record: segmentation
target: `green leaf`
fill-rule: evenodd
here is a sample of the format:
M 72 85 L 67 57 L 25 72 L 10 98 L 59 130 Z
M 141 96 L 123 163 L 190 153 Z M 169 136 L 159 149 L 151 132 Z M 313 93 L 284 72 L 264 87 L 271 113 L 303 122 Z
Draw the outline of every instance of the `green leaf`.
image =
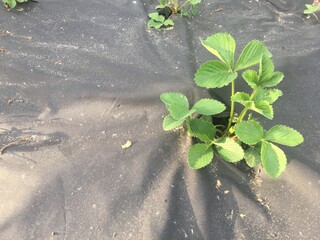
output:
M 165 17 L 161 15 L 157 12 L 152 12 L 154 13 L 151 13 L 148 15 L 150 19 L 154 20 L 154 21 L 163 23 L 165 21 Z
M 270 177 L 275 178 L 279 177 L 281 174 L 285 169 L 287 163 L 287 159 L 285 154 L 280 148 L 273 144 L 266 141 L 265 140 L 262 144 L 261 151 L 261 157 L 262 165 L 266 172 Z
M 213 151 L 210 145 L 202 144 L 196 144 L 190 148 L 188 156 L 188 162 L 190 166 L 191 167 L 195 169 L 199 169 L 204 167 L 208 165 L 212 161 L 213 157 L 214 156 Z
M 155 9 L 157 10 L 158 9 L 162 9 L 166 7 L 165 5 L 160 4 L 156 6 Z
M 245 153 L 244 158 L 248 166 L 252 168 L 256 166 L 261 163 L 261 156 L 259 152 L 255 149 L 251 147 L 249 148 L 245 151 Z
M 218 33 L 216 34 L 211 36 L 206 39 L 202 42 L 203 46 L 207 48 L 208 52 L 209 51 L 217 57 L 223 62 L 231 68 L 233 68 L 234 62 L 234 56 L 236 45 L 234 38 L 230 35 L 226 33 Z
M 167 107 L 174 103 L 176 103 L 182 106 L 184 106 L 184 108 L 189 109 L 189 104 L 188 100 L 186 96 L 180 93 L 170 92 L 166 93 L 162 93 L 160 96 L 161 101 L 166 104 Z
M 274 71 L 274 65 L 271 58 L 267 56 L 263 55 L 262 56 L 260 61 L 259 72 L 259 81 L 262 82 L 266 79 L 269 79 L 272 75 Z
M 312 14 L 316 12 L 318 10 L 313 9 L 311 10 L 309 9 L 305 9 L 303 13 L 306 14 Z
M 2 2 L 7 3 L 10 8 L 15 8 L 16 6 L 16 1 L 14 0 L 6 0 Z
M 180 11 L 180 15 L 183 16 L 188 17 L 189 16 L 189 12 L 187 8 L 185 6 L 181 8 Z
M 266 87 L 271 87 L 275 86 L 281 82 L 284 76 L 283 73 L 279 72 L 274 72 L 274 65 L 271 58 L 269 58 L 265 56 L 264 55 L 261 59 L 259 71 L 259 86 Z
M 245 70 L 247 71 L 243 72 L 242 76 L 246 82 L 247 82 L 250 87 L 254 89 L 258 87 L 259 85 L 259 80 L 257 72 L 253 70 Z
M 163 128 L 165 131 L 169 131 L 179 127 L 184 123 L 184 119 L 178 120 L 173 119 L 170 115 L 169 115 L 165 117 L 163 121 Z
M 320 11 L 320 7 L 318 6 L 314 6 L 310 4 L 305 4 L 305 5 L 307 9 L 305 11 L 304 9 L 304 14 L 312 14 L 318 11 Z
M 250 121 L 243 121 L 235 125 L 235 132 L 238 138 L 243 142 L 249 145 L 254 145 L 261 141 L 263 138 L 264 134 L 264 130 L 260 123 L 257 123 L 259 122 L 252 120 L 248 120 Z
M 237 102 L 247 107 L 249 107 L 249 104 L 252 104 L 252 100 L 251 102 L 250 97 L 247 93 L 242 92 L 238 92 L 234 94 L 231 98 L 232 101 Z
M 273 127 L 266 133 L 265 139 L 266 137 L 266 140 L 274 142 L 280 144 L 293 147 L 294 146 L 296 146 L 300 144 L 304 141 L 303 136 L 297 131 L 296 130 L 286 126 L 282 125 L 277 125 Z
M 198 10 L 196 6 L 197 5 L 192 5 L 191 8 L 191 14 L 194 16 L 198 14 Z
M 152 19 L 150 21 L 149 19 L 147 26 L 148 24 L 149 29 L 150 28 L 160 29 L 163 24 L 161 22 L 157 22 Z
M 279 72 L 274 72 L 270 78 L 260 82 L 260 85 L 264 87 L 272 87 L 277 85 L 282 81 L 284 77 L 283 73 Z
M 209 123 L 212 123 L 212 116 L 204 115 L 200 117 L 202 118 L 199 118 Z
M 253 98 L 254 101 L 257 102 L 263 100 L 267 101 L 270 104 L 274 103 L 281 95 L 282 97 L 282 91 L 278 89 L 266 89 L 260 88 L 258 89 L 257 89 L 256 93 Z
M 190 3 L 193 5 L 197 5 L 195 4 L 201 3 L 201 0 L 190 0 Z
M 169 111 L 172 118 L 176 120 L 184 119 L 185 118 L 189 116 L 196 111 L 194 110 L 189 110 L 189 104 L 188 100 L 186 96 L 180 93 L 164 93 L 160 95 L 160 98 L 163 103 L 164 102 L 166 106 Z
M 166 26 L 174 26 L 174 24 L 173 20 L 169 19 L 168 19 L 164 21 L 163 25 Z
M 254 103 L 249 109 L 259 113 L 266 117 L 267 118 L 271 120 L 273 119 L 273 116 L 274 114 L 272 106 L 270 105 L 268 101 L 263 100 L 261 101 L 254 102 Z
M 194 109 L 195 109 L 197 113 L 204 115 L 215 115 L 220 113 L 224 111 L 226 108 L 224 104 L 216 100 L 212 99 L 201 99 L 191 108 Z
M 195 82 L 197 86 L 208 88 L 220 88 L 227 85 L 237 78 L 237 73 L 235 72 L 230 72 L 227 66 L 224 64 L 218 61 L 209 61 L 200 66 L 195 75 Z
M 237 102 L 243 105 L 250 110 L 257 112 L 263 115 L 269 119 L 273 119 L 273 109 L 271 105 L 269 104 L 271 103 L 277 99 L 277 94 L 280 94 L 281 90 L 280 92 L 270 90 L 270 93 L 267 89 L 265 93 L 263 92 L 259 93 L 258 91 L 258 95 L 252 100 L 250 100 L 250 96 L 246 93 L 240 92 L 236 93 L 231 99 L 232 101 Z
M 172 103 L 168 108 L 169 111 L 171 116 L 176 120 L 184 119 L 189 116 L 193 114 L 193 113 L 197 111 L 193 109 L 191 110 L 188 109 L 184 106 L 177 103 Z
M 242 160 L 244 156 L 244 152 L 242 148 L 238 143 L 233 140 L 229 138 L 224 137 L 219 139 L 214 143 L 216 146 L 217 151 L 220 156 L 220 157 L 229 162 L 236 162 Z
M 259 63 L 263 54 L 267 56 L 270 57 L 272 56 L 271 54 L 265 45 L 261 42 L 257 40 L 251 40 L 246 46 L 243 50 L 239 57 L 239 58 L 236 64 L 235 71 L 241 70 L 250 67 Z
M 216 129 L 214 125 L 202 119 L 191 119 L 189 127 L 190 125 L 192 135 L 198 138 L 202 141 L 208 144 L 210 144 L 213 140 L 216 134 Z

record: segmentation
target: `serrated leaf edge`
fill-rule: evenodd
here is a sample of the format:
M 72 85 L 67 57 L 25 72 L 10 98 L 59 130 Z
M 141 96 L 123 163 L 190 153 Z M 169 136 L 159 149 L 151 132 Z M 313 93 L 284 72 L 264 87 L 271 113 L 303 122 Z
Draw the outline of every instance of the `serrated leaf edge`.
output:
M 282 145 L 291 147 L 295 147 L 295 146 L 299 145 L 304 142 L 304 138 L 302 134 L 297 130 L 288 126 L 284 125 L 276 125 L 272 127 L 266 132 L 265 137 L 265 139 L 269 142 L 270 142 Z M 294 131 L 298 133 L 298 134 L 301 138 L 302 140 L 303 141 L 297 144 L 298 145 L 291 146 L 279 143 L 276 142 L 271 140 L 267 139 L 267 135 L 270 129 L 271 131 L 271 129 L 275 127 L 284 127 Z

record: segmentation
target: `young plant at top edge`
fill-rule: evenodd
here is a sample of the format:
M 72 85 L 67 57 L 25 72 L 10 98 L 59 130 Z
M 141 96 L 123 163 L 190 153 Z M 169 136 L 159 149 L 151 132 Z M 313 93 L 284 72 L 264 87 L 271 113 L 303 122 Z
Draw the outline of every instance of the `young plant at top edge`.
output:
M 320 11 L 320 4 L 319 0 L 314 0 L 312 4 L 305 4 L 306 8 L 304 11 L 304 14 L 310 15 L 312 14 L 319 22 L 319 20 L 316 14 L 315 13 Z
M 272 120 L 273 118 L 273 103 L 282 95 L 282 91 L 274 87 L 282 81 L 284 76 L 282 72 L 275 71 L 271 53 L 261 41 L 253 40 L 246 45 L 237 60 L 235 58 L 236 42 L 232 36 L 226 33 L 218 33 L 207 38 L 201 44 L 218 59 L 206 62 L 200 66 L 195 75 L 195 82 L 197 86 L 209 89 L 220 88 L 230 86 L 230 109 L 228 123 L 224 126 L 213 124 L 212 116 L 223 112 L 226 108 L 224 104 L 216 100 L 210 99 L 201 99 L 190 108 L 187 97 L 180 93 L 169 92 L 161 94 L 160 98 L 165 104 L 169 112 L 163 121 L 163 129 L 167 131 L 183 126 L 187 128 L 189 134 L 196 139 L 197 143 L 190 148 L 188 155 L 188 164 L 195 169 L 202 168 L 209 164 L 216 155 L 228 162 L 234 163 L 244 159 L 249 167 L 253 167 L 261 164 L 268 175 L 273 178 L 279 177 L 286 167 L 287 161 L 286 155 L 277 144 L 293 147 L 300 144 L 304 139 L 298 131 L 284 125 L 276 125 L 266 131 L 259 121 L 251 116 L 252 111 Z M 236 82 L 243 79 L 251 88 L 251 92 L 236 92 L 235 86 Z M 241 104 L 243 108 L 239 115 L 235 114 L 235 103 Z M 237 77 L 242 71 L 242 78 Z
M 178 0 L 159 0 L 159 4 L 156 8 L 157 12 L 153 12 L 148 15 L 150 19 L 148 22 L 148 27 L 150 28 L 154 28 L 159 29 L 165 27 L 174 26 L 174 23 L 172 19 L 171 19 L 174 14 L 180 14 L 181 16 L 185 16 L 196 15 L 197 13 L 197 5 L 202 1 L 200 0 L 186 0 L 182 3 L 180 3 L 180 5 Z

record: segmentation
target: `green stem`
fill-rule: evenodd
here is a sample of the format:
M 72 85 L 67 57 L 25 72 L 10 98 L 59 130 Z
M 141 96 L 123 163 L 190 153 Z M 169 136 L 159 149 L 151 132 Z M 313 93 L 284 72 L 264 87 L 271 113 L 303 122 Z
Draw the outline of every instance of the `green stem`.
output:
M 178 11 L 179 4 L 178 6 L 178 0 L 173 0 L 173 6 L 174 4 L 173 9 L 174 7 L 174 13 L 177 13 Z
M 237 121 L 237 123 L 243 122 L 242 121 L 246 114 L 249 109 L 248 107 L 245 107 L 241 112 Z M 249 99 L 251 101 L 254 97 L 256 93 L 257 89 L 254 89 Z
M 182 7 L 190 1 L 191 0 L 188 0 L 182 4 L 178 9 L 178 11 L 182 9 Z
M 237 122 L 238 123 L 242 122 L 243 119 L 248 110 L 248 109 L 249 108 L 245 107 L 240 114 L 238 119 Z
M 234 114 L 234 102 L 235 101 L 231 100 L 231 103 L 230 115 L 228 125 L 226 131 L 227 135 L 228 133 L 230 128 L 233 120 Z M 231 83 L 231 98 L 232 100 L 233 95 L 234 97 L 235 91 L 235 86 L 234 79 Z

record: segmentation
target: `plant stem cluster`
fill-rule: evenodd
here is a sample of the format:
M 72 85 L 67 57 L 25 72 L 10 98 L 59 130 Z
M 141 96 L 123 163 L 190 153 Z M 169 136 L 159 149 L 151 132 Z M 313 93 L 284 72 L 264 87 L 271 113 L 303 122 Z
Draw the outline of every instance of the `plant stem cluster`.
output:
M 159 4 L 156 8 L 157 12 L 153 12 L 148 15 L 150 19 L 148 22 L 148 27 L 151 28 L 159 29 L 164 27 L 173 26 L 174 26 L 174 23 L 172 19 L 171 19 L 173 15 L 178 14 L 182 16 L 186 16 L 195 15 L 197 14 L 197 4 L 198 4 L 202 1 L 200 0 L 187 0 L 182 3 L 180 3 L 180 5 L 178 0 L 159 0 Z

